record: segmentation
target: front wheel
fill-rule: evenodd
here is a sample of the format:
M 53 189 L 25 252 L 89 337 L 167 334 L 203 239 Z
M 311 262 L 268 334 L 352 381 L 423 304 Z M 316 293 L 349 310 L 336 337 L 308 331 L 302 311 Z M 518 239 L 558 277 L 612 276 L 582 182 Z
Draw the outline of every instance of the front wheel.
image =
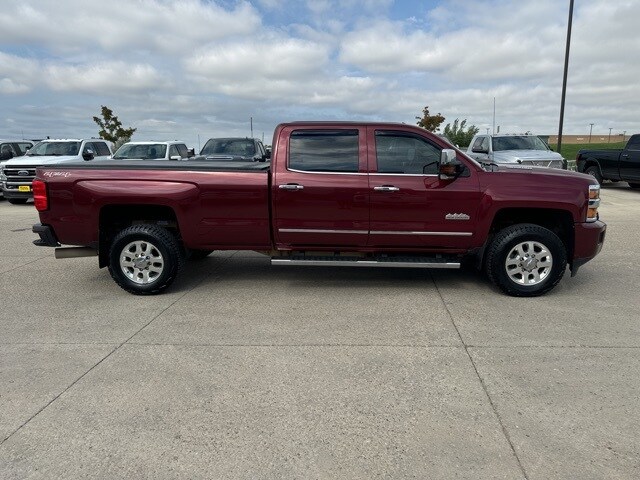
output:
M 595 165 L 592 165 L 586 169 L 584 173 L 588 174 L 592 176 L 596 179 L 599 184 L 602 184 L 603 180 L 599 167 Z
M 135 225 L 122 230 L 114 239 L 109 250 L 109 272 L 116 283 L 127 292 L 140 295 L 147 295 L 160 293 L 172 284 L 183 262 L 181 248 L 175 236 L 166 229 L 153 225 Z
M 505 228 L 496 235 L 488 248 L 486 260 L 486 272 L 491 281 L 507 294 L 512 296 L 531 297 L 541 295 L 553 289 L 561 279 L 566 269 L 567 259 L 566 249 L 561 239 L 553 232 L 543 227 L 532 224 L 519 224 Z

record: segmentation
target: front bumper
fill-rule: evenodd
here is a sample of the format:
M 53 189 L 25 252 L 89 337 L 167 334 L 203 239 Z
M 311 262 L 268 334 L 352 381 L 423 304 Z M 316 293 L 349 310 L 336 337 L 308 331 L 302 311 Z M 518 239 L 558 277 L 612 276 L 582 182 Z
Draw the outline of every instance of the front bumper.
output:
M 58 247 L 61 245 L 58 241 L 54 231 L 52 227 L 48 225 L 40 224 L 35 224 L 32 228 L 33 232 L 39 235 L 39 239 L 33 241 L 33 245 L 40 246 Z
M 16 189 L 11 188 L 7 189 L 8 188 L 3 188 L 2 192 L 5 198 L 10 199 L 29 199 L 33 197 L 33 192 L 31 191 L 25 192 L 21 192 Z
M 599 220 L 595 222 L 580 223 L 575 224 L 575 231 L 574 252 L 573 259 L 570 266 L 571 270 L 571 276 L 575 276 L 580 267 L 595 257 L 602 249 L 606 233 L 606 224 Z

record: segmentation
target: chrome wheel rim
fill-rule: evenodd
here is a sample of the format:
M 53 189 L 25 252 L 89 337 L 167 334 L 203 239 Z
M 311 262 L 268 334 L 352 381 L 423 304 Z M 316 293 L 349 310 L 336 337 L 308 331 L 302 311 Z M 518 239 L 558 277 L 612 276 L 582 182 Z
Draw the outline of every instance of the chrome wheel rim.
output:
M 163 257 L 159 250 L 152 244 L 146 241 L 139 240 L 127 244 L 122 250 L 120 257 L 120 267 L 125 276 L 130 280 L 139 285 L 147 285 L 156 281 L 163 272 L 165 265 Z
M 534 241 L 527 241 L 516 244 L 510 251 L 505 261 L 505 266 L 506 272 L 511 281 L 522 286 L 534 286 L 538 285 L 546 280 L 550 273 L 553 265 L 553 257 L 549 250 L 544 244 Z

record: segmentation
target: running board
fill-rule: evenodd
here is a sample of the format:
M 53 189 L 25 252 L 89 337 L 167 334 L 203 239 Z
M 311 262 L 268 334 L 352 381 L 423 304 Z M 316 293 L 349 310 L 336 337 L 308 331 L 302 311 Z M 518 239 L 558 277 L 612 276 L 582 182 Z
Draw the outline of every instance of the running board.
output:
M 438 258 L 428 259 L 419 259 L 413 260 L 405 258 L 399 259 L 388 258 L 376 260 L 366 259 L 337 259 L 334 257 L 327 257 L 327 259 L 316 258 L 312 259 L 271 257 L 271 264 L 283 266 L 289 265 L 294 266 L 329 266 L 352 267 L 374 267 L 397 268 L 422 268 L 445 269 L 456 269 L 460 268 L 460 262 L 456 262 Z

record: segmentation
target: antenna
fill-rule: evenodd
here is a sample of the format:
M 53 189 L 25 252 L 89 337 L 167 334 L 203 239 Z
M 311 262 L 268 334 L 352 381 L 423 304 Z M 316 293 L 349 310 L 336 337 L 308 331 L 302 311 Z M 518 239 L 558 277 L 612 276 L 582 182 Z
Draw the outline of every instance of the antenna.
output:
M 493 119 L 492 130 L 492 134 L 495 134 L 495 126 L 496 108 L 496 99 L 494 96 L 493 101 Z
M 251 138 L 253 138 L 253 120 L 251 116 L 250 118 L 250 122 L 251 134 Z

